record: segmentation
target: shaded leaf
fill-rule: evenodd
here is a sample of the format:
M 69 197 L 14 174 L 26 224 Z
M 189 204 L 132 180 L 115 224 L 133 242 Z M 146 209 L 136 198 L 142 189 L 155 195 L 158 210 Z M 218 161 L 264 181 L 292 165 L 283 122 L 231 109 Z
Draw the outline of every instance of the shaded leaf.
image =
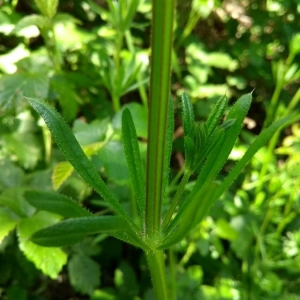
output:
M 100 284 L 100 279 L 101 273 L 99 264 L 87 256 L 79 254 L 73 255 L 68 263 L 68 272 L 71 284 L 75 289 L 75 290 L 85 294 L 91 295 L 96 287 Z
M 45 210 L 65 217 L 72 218 L 88 216 L 93 215 L 73 200 L 65 196 L 56 193 L 40 191 L 36 190 L 32 190 L 30 191 L 26 191 L 25 194 L 26 200 L 33 206 L 41 210 Z
M 73 219 L 68 219 L 58 223 L 54 225 L 35 232 L 31 238 L 31 241 L 39 245 L 49 247 L 59 247 L 72 244 L 78 242 L 87 235 L 92 234 L 103 232 L 106 233 L 114 232 L 123 231 L 129 230 L 128 226 L 125 220 L 119 217 L 115 216 L 94 216 L 92 217 L 85 217 Z

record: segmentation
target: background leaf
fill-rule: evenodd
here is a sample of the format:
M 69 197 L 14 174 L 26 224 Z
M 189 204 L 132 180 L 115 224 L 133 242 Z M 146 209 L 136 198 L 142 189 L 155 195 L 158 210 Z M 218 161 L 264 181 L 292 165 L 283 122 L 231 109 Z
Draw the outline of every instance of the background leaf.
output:
M 48 93 L 49 83 L 49 79 L 46 73 L 40 73 L 25 72 L 21 73 L 17 73 L 9 75 L 5 75 L 0 78 L 0 109 L 4 110 L 8 110 L 12 108 L 20 110 L 20 109 L 25 103 L 23 102 L 24 96 L 28 97 L 39 98 L 46 98 Z
M 99 264 L 90 258 L 90 257 L 80 254 L 73 255 L 68 263 L 68 272 L 72 286 L 78 291 L 84 294 L 91 295 L 97 286 L 99 286 L 101 273 Z
M 26 200 L 33 206 L 39 209 L 39 210 L 43 210 L 51 212 L 65 217 L 74 218 L 78 217 L 91 216 L 92 214 L 77 203 L 73 200 L 61 194 L 40 191 L 36 190 L 26 191 L 25 194 Z
M 1 222 L 0 231 L 0 245 L 2 241 L 8 234 L 9 234 L 9 232 L 15 228 L 19 221 L 19 218 L 13 213 L 8 209 L 0 206 L 0 218 Z
M 56 215 L 46 212 L 38 212 L 37 214 L 29 218 L 22 220 L 19 224 L 17 231 L 19 242 L 20 249 L 23 251 L 28 260 L 32 261 L 38 269 L 41 269 L 43 273 L 49 276 L 53 279 L 57 278 L 58 275 L 67 261 L 67 254 L 60 249 L 56 248 L 52 248 L 52 249 L 39 246 L 35 244 L 29 239 L 32 234 L 38 230 L 42 228 L 50 225 L 55 223 L 60 220 Z

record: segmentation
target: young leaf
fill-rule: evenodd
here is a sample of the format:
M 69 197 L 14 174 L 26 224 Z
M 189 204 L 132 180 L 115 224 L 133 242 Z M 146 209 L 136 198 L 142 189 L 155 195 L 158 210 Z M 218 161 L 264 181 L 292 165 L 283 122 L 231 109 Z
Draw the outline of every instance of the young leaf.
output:
M 69 245 L 78 242 L 87 235 L 92 234 L 103 232 L 106 233 L 130 230 L 124 219 L 116 216 L 94 216 L 92 217 L 87 217 L 71 219 L 68 219 L 45 228 L 38 231 L 33 234 L 31 238 L 31 241 L 38 245 L 48 247 L 59 247 Z
M 43 101 L 30 98 L 27 98 L 32 107 L 41 115 L 49 128 L 57 144 L 67 159 L 73 166 L 80 175 L 90 186 L 94 188 L 96 192 L 104 198 L 115 211 L 119 215 L 126 219 L 132 228 L 136 229 L 136 226 L 132 219 L 124 209 L 99 175 L 93 164 L 89 160 L 85 154 L 68 126 L 64 121 L 58 112 L 57 112 L 48 104 Z
M 189 97 L 186 93 L 183 93 L 181 98 L 182 102 L 182 118 L 184 133 L 185 136 L 188 136 L 194 125 L 194 116 L 193 107 L 191 101 Z
M 226 131 L 221 127 L 219 130 L 219 138 L 216 145 L 209 154 L 200 172 L 192 191 L 179 209 L 178 213 L 167 228 L 166 232 L 167 236 L 177 226 L 182 219 L 192 220 L 192 224 L 191 226 L 187 226 L 181 231 L 187 233 L 192 225 L 198 224 L 195 222 L 200 222 L 200 218 L 190 218 L 189 210 L 194 209 L 196 212 L 199 199 L 199 196 L 203 191 L 207 184 L 213 180 L 224 164 L 234 145 L 236 139 L 240 131 L 244 119 L 250 106 L 252 97 L 251 94 L 246 94 L 238 99 L 237 101 L 230 111 L 227 118 L 228 120 L 235 119 L 235 123 L 229 122 L 231 126 Z M 203 217 L 206 213 L 200 210 L 199 215 Z
M 144 220 L 145 204 L 145 184 L 144 173 L 143 175 L 137 136 L 134 123 L 129 109 L 125 108 L 122 115 L 122 129 L 123 143 L 130 175 L 135 194 L 140 211 L 141 212 L 142 220 Z
M 33 206 L 39 209 L 51 212 L 65 217 L 72 218 L 88 216 L 92 215 L 90 212 L 83 208 L 73 200 L 65 196 L 55 193 L 31 190 L 25 192 L 25 197 L 28 202 Z
M 192 173 L 195 161 L 195 156 L 196 148 L 194 142 L 191 137 L 187 136 L 185 136 L 184 139 L 185 157 L 185 172 L 190 173 Z
M 211 135 L 221 121 L 222 117 L 225 112 L 228 102 L 226 95 L 222 96 L 217 102 L 215 106 L 210 113 L 206 122 L 205 123 L 207 127 L 208 135 L 209 136 Z

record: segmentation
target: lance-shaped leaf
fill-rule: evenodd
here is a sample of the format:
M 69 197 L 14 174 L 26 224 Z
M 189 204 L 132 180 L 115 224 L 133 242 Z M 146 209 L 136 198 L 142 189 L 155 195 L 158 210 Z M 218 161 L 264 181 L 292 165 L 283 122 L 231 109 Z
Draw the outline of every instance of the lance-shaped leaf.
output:
M 127 163 L 131 180 L 134 190 L 135 196 L 137 200 L 138 206 L 141 212 L 142 220 L 144 220 L 145 206 L 145 199 L 146 195 L 145 190 L 145 181 L 141 163 L 140 153 L 136 131 L 131 114 L 129 109 L 125 108 L 122 115 L 122 129 L 123 143 L 126 156 Z
M 184 132 L 184 135 L 189 135 L 191 130 L 194 125 L 194 115 L 193 106 L 189 97 L 186 93 L 183 93 L 181 98 L 182 102 L 182 120 Z
M 267 143 L 267 142 L 275 133 L 279 129 L 295 122 L 299 120 L 300 115 L 293 118 L 291 116 L 280 119 L 275 122 L 266 129 L 259 134 L 254 141 L 248 148 L 244 155 L 237 163 L 226 178 L 221 184 L 215 191 L 213 195 L 214 201 L 218 199 L 223 193 L 234 181 L 258 150 Z
M 67 159 L 84 180 L 100 195 L 104 198 L 115 211 L 119 215 L 125 218 L 132 227 L 136 230 L 136 226 L 132 219 L 120 204 L 117 199 L 104 182 L 99 175 L 96 169 L 84 153 L 78 142 L 68 126 L 58 112 L 48 104 L 43 101 L 30 98 L 27 98 L 32 107 L 41 115 L 51 132 L 57 144 Z
M 63 221 L 42 229 L 34 233 L 31 238 L 31 241 L 38 245 L 48 247 L 59 247 L 73 244 L 80 241 L 86 236 L 91 234 L 102 233 L 111 233 L 124 231 L 129 230 L 128 224 L 123 218 L 116 216 L 94 216 L 92 217 L 85 217 L 81 218 L 69 219 Z
M 39 209 L 39 210 L 43 210 L 58 214 L 65 217 L 72 218 L 88 216 L 93 215 L 73 200 L 63 195 L 51 192 L 46 192 L 35 190 L 25 191 L 25 197 L 28 202 L 33 206 Z
M 210 136 L 216 128 L 219 125 L 223 115 L 224 115 L 228 102 L 226 95 L 222 96 L 217 102 L 215 106 L 210 113 L 206 122 L 205 123 L 207 128 L 208 134 L 208 136 Z

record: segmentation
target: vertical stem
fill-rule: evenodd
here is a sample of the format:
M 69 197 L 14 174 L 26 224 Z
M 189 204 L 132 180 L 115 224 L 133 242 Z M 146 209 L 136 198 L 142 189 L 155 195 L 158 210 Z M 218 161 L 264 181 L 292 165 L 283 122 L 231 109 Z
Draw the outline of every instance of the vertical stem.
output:
M 171 247 L 169 250 L 169 264 L 170 282 L 170 290 L 169 299 L 172 300 L 176 300 L 177 298 L 177 293 L 176 288 L 177 290 L 176 272 L 177 259 L 175 253 L 175 252 Z
M 145 252 L 147 258 L 148 264 L 150 271 L 155 297 L 156 300 L 171 300 L 168 296 L 168 292 L 166 274 L 164 258 L 164 255 L 162 250 L 155 250 L 153 251 L 149 251 Z
M 166 145 L 166 138 L 168 101 L 170 90 L 171 59 L 172 49 L 173 28 L 174 8 L 175 0 L 153 0 L 152 30 L 151 43 L 152 56 L 151 63 L 150 92 L 148 135 L 147 168 L 146 193 L 146 210 L 145 214 L 146 220 L 145 228 L 147 237 L 154 242 L 159 238 L 162 200 L 164 165 L 164 156 Z

